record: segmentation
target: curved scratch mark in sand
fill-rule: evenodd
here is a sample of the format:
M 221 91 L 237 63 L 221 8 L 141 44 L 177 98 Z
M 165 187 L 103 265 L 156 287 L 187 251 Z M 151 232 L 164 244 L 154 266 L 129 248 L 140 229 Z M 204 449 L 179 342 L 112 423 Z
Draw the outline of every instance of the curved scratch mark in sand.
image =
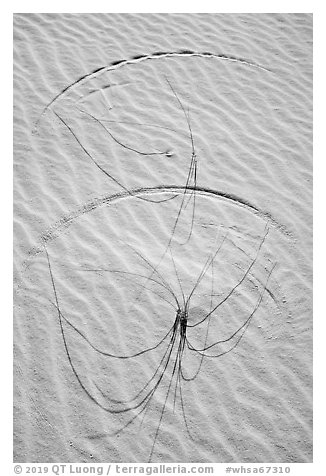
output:
M 208 52 L 198 52 L 187 50 L 183 50 L 176 52 L 157 52 L 147 55 L 139 55 L 129 59 L 125 59 L 112 62 L 110 65 L 100 67 L 94 70 L 90 73 L 85 74 L 62 90 L 45 106 L 35 124 L 33 131 L 34 134 L 42 117 L 55 102 L 78 84 L 82 83 L 108 71 L 112 71 L 127 65 L 137 64 L 138 63 L 147 60 L 174 57 L 194 57 L 213 58 L 221 60 L 239 63 L 247 66 L 252 67 L 268 72 L 273 72 L 273 71 L 261 65 L 244 59 L 222 54 L 216 54 Z
M 25 266 L 29 260 L 44 250 L 44 243 L 47 243 L 58 237 L 62 231 L 67 229 L 75 220 L 85 214 L 93 211 L 102 206 L 122 199 L 126 199 L 141 195 L 164 193 L 183 194 L 185 190 L 185 186 L 167 185 L 163 185 L 155 187 L 131 189 L 132 195 L 128 192 L 122 192 L 96 199 L 86 203 L 71 213 L 63 216 L 60 220 L 56 222 L 40 236 L 39 240 L 42 244 L 32 248 L 28 253 L 29 257 L 25 262 Z M 257 216 L 257 217 L 268 221 L 271 226 L 288 238 L 293 238 L 293 233 L 284 226 L 286 225 L 281 224 L 268 213 L 263 211 L 246 200 L 233 194 L 207 188 L 196 186 L 196 192 L 201 195 L 210 196 L 223 200 L 233 205 L 241 207 Z M 195 187 L 188 187 L 186 193 L 191 193 Z

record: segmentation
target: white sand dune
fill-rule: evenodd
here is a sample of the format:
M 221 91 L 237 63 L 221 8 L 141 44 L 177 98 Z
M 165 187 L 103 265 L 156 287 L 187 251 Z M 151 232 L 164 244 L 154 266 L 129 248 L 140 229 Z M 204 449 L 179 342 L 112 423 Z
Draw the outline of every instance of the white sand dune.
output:
M 312 16 L 303 14 L 18 14 L 14 15 L 15 103 L 15 343 L 14 460 L 21 462 L 162 462 L 312 462 L 312 165 Z M 184 306 L 184 296 L 190 299 L 187 336 L 194 349 L 210 348 L 202 356 L 186 347 L 182 361 L 185 380 L 181 378 L 176 347 L 168 360 L 170 337 L 178 306 Z M 117 359 L 104 354 L 132 355 L 155 345 L 167 335 L 157 348 L 131 359 Z M 195 156 L 186 195 L 185 188 L 193 151 Z M 190 326 L 210 314 L 202 325 Z M 53 283 L 44 246 L 51 264 Z

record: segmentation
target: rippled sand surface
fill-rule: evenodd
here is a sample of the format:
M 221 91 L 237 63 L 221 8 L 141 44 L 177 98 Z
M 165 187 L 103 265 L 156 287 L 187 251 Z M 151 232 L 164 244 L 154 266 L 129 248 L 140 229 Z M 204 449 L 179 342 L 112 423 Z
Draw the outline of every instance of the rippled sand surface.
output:
M 15 14 L 14 23 L 15 276 L 14 365 L 14 460 L 24 462 L 312 462 L 312 16 L 303 14 Z M 181 309 L 189 298 L 187 340 L 183 353 L 178 345 L 180 333 L 172 333 L 179 305 Z

